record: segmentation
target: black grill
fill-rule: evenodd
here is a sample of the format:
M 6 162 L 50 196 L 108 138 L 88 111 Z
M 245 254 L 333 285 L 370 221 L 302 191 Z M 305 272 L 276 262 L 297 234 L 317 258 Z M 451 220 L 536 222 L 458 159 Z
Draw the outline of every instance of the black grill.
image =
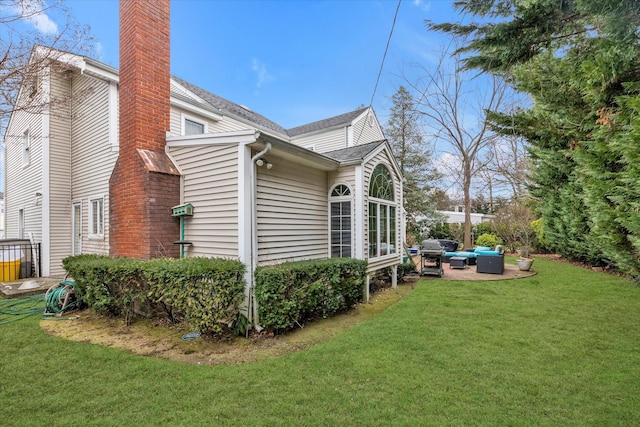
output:
M 420 248 L 421 263 L 420 270 L 420 275 L 436 275 L 440 277 L 445 273 L 442 267 L 442 259 L 445 251 L 437 240 L 424 240 Z

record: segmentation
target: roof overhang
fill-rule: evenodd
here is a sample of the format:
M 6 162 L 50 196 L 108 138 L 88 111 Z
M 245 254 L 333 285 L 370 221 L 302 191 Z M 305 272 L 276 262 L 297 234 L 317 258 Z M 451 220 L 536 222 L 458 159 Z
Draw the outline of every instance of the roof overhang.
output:
M 263 149 L 267 142 L 271 143 L 270 154 L 298 164 L 301 164 L 316 169 L 327 171 L 337 170 L 341 166 L 339 162 L 323 155 L 285 141 L 280 140 L 269 135 L 262 134 L 260 139 L 256 143 L 251 145 L 252 148 Z
M 166 139 L 166 148 L 222 144 L 250 144 L 256 142 L 260 136 L 260 132 L 251 129 L 247 130 L 200 134 L 195 135 L 175 136 L 168 135 Z
M 205 104 L 197 105 L 193 102 L 195 101 L 190 100 L 186 97 L 172 92 L 171 97 L 171 104 L 184 110 L 210 119 L 214 121 L 219 121 L 223 119 L 223 116 L 219 112 L 215 111 L 211 108 L 204 105 Z

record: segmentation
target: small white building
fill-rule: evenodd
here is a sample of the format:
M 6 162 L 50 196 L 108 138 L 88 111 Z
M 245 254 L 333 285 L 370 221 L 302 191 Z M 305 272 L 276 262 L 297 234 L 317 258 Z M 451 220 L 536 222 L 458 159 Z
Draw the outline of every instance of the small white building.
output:
M 438 213 L 446 217 L 446 223 L 453 224 L 464 224 L 465 220 L 465 214 L 463 210 L 458 210 L 454 211 L 435 211 Z M 478 213 L 470 213 L 471 220 L 471 224 L 473 225 L 486 222 L 490 222 L 494 217 L 494 215 Z

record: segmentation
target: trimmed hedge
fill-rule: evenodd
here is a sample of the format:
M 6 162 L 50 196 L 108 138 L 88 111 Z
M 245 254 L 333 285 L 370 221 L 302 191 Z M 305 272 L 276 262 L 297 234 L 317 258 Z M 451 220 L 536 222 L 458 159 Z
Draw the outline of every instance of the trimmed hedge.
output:
M 180 259 L 164 258 L 148 260 L 138 260 L 127 258 L 113 258 L 95 255 L 81 255 L 65 258 L 62 265 L 75 281 L 77 290 L 82 300 L 98 313 L 122 317 L 129 323 L 135 314 L 148 312 L 169 317 L 173 320 L 182 315 L 191 325 L 202 332 L 221 332 L 226 325 L 237 318 L 239 305 L 244 299 L 245 282 L 244 278 L 245 266 L 238 261 L 209 258 L 190 258 Z
M 261 267 L 257 268 L 255 274 L 255 296 L 259 311 L 259 321 L 261 326 L 273 332 L 284 332 L 315 318 L 326 317 L 350 308 L 362 299 L 366 279 L 367 261 L 343 258 L 283 263 L 278 265 Z

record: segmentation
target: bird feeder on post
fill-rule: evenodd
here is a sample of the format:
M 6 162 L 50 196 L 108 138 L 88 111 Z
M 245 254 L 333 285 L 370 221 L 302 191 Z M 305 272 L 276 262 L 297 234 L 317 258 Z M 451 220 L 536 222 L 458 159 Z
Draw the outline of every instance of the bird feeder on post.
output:
M 193 244 L 189 241 L 185 241 L 185 237 L 184 224 L 185 218 L 193 216 L 193 206 L 189 203 L 179 205 L 172 208 L 172 216 L 179 217 L 180 221 L 181 232 L 180 236 L 180 240 L 173 243 L 181 246 L 181 258 L 184 258 L 185 246 Z

